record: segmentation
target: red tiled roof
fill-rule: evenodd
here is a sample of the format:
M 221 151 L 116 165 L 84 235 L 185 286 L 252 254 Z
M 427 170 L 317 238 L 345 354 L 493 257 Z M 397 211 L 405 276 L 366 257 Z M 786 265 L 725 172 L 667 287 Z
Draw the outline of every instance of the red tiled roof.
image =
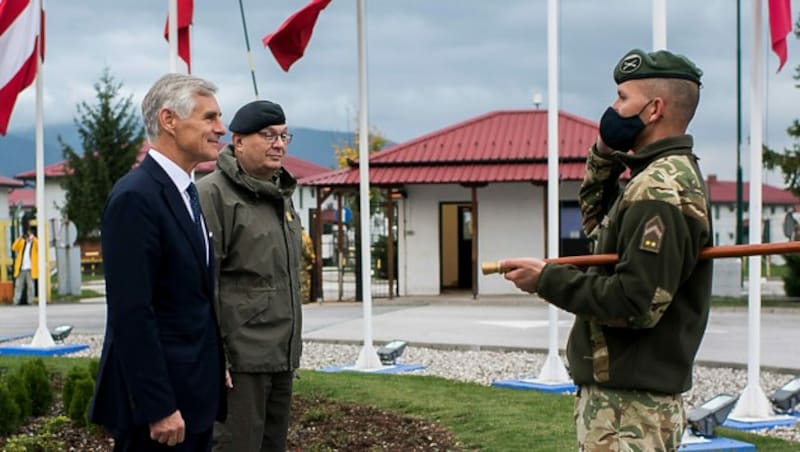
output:
M 715 203 L 736 203 L 736 181 L 722 181 L 717 179 L 715 175 L 708 175 L 707 184 L 711 201 Z M 762 204 L 770 204 L 797 205 L 800 201 L 800 197 L 796 196 L 787 190 L 762 183 Z M 749 182 L 743 182 L 742 194 L 743 196 L 743 202 L 747 203 L 749 200 Z
M 370 165 L 409 163 L 428 163 L 487 162 L 515 161 L 547 158 L 547 110 L 502 110 L 488 113 L 462 122 L 373 154 L 370 159 Z M 596 140 L 598 129 L 597 123 L 560 111 L 559 117 L 560 157 L 584 160 L 588 149 Z
M 379 185 L 455 183 L 514 182 L 519 181 L 544 182 L 547 178 L 547 110 L 505 110 L 491 112 L 375 153 L 370 156 L 370 183 Z M 560 159 L 559 173 L 562 180 L 579 180 L 583 178 L 586 153 L 597 137 L 597 123 L 560 111 L 559 115 Z M 306 185 L 353 185 L 358 183 L 358 169 L 354 167 L 321 174 L 303 179 L 299 183 Z
M 466 165 L 384 166 L 370 167 L 370 185 L 427 184 L 460 183 L 484 183 L 542 181 L 547 180 L 547 163 L 481 163 Z M 358 169 L 341 169 L 302 179 L 300 183 L 304 185 L 337 186 L 355 185 L 359 183 Z M 581 162 L 560 163 L 559 173 L 562 180 L 582 180 L 585 170 L 585 164 Z
M 8 198 L 8 202 L 9 206 L 17 205 L 18 204 L 24 207 L 33 207 L 35 204 L 35 189 L 15 189 L 10 191 Z
M 21 181 L 21 180 L 9 178 L 8 177 L 0 176 L 0 186 L 5 187 L 23 187 L 25 183 Z
M 44 168 L 44 174 L 45 178 L 54 178 L 63 177 L 65 174 L 66 161 L 63 161 L 49 165 Z M 36 180 L 36 174 L 35 169 L 26 172 L 18 173 L 15 178 L 23 180 Z

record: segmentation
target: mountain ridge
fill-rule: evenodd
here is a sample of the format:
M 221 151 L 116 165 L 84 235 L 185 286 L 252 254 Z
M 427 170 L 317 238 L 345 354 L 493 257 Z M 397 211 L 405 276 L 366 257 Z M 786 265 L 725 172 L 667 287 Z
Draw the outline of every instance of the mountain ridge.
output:
M 289 155 L 311 162 L 324 167 L 335 168 L 334 146 L 341 146 L 351 144 L 353 140 L 353 133 L 338 131 L 317 129 L 297 126 L 290 128 L 294 138 L 289 148 Z M 35 129 L 32 128 L 8 133 L 5 137 L 0 136 L 0 176 L 12 177 L 22 172 L 33 170 L 35 166 Z M 69 145 L 79 153 L 83 152 L 76 125 L 69 123 L 47 124 L 44 129 L 45 166 L 53 164 L 64 160 L 62 149 L 58 141 L 59 135 Z M 226 135 L 222 140 L 228 142 L 230 135 Z

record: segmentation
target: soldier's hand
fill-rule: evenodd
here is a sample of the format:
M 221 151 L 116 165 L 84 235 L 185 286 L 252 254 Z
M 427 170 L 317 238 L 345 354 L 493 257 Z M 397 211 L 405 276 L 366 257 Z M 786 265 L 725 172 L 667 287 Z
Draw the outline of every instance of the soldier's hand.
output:
M 503 269 L 505 278 L 513 283 L 520 289 L 529 293 L 535 293 L 537 289 L 539 277 L 543 268 L 546 264 L 544 260 L 536 258 L 516 258 L 512 259 L 507 259 L 500 262 L 501 268 Z
M 609 156 L 613 153 L 613 149 L 608 146 L 602 139 L 600 135 L 598 134 L 596 141 L 596 147 L 598 154 L 605 156 Z
M 166 444 L 169 446 L 173 446 L 184 441 L 185 437 L 185 423 L 179 410 L 160 420 L 150 423 L 150 435 L 151 439 L 161 444 Z

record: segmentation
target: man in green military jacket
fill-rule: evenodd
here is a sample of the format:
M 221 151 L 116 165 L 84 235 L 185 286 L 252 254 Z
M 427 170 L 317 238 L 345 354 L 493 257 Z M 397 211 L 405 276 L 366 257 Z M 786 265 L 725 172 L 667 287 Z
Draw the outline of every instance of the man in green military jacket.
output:
M 580 450 L 677 450 L 686 423 L 681 394 L 691 387 L 693 362 L 707 323 L 711 293 L 712 261 L 697 259 L 702 247 L 713 245 L 707 191 L 692 148 L 694 139 L 685 133 L 698 105 L 701 72 L 688 58 L 667 51 L 647 52 L 636 49 L 626 53 L 616 66 L 617 99 L 601 118 L 599 137 L 588 153 L 586 171 L 579 195 L 585 234 L 595 241 L 595 253 L 618 253 L 618 264 L 591 268 L 587 272 L 569 265 L 547 264 L 541 259 L 527 258 L 504 260 L 501 264 L 508 279 L 525 292 L 536 293 L 550 303 L 576 315 L 567 346 L 569 370 L 579 388 L 575 409 L 576 427 Z M 628 167 L 631 180 L 621 190 L 618 178 Z
M 301 224 L 290 199 L 297 182 L 282 164 L 292 137 L 288 131 L 283 110 L 279 105 L 264 99 L 246 104 L 237 111 L 229 126 L 233 140 L 219 154 L 215 170 L 197 183 L 202 207 L 213 240 L 218 292 L 216 306 L 227 364 L 226 383 L 228 387 L 228 416 L 226 422 L 214 425 L 214 451 L 282 451 L 286 449 L 290 405 L 294 372 L 299 367 L 301 352 L 301 310 L 300 287 L 301 255 Z

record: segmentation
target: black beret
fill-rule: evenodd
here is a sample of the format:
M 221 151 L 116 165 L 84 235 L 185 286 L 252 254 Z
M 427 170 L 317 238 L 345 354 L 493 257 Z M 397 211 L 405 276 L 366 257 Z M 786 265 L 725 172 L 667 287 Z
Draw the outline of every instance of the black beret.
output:
M 286 123 L 285 115 L 280 105 L 266 100 L 258 100 L 249 103 L 241 107 L 235 114 L 229 126 L 229 130 L 234 133 L 243 135 L 255 133 L 266 127 L 274 125 L 282 125 Z
M 689 80 L 699 85 L 702 72 L 696 65 L 683 55 L 675 54 L 666 50 L 661 50 L 649 53 L 639 49 L 633 49 L 625 54 L 616 66 L 614 72 L 614 79 L 617 84 L 634 79 L 657 78 L 675 78 Z

